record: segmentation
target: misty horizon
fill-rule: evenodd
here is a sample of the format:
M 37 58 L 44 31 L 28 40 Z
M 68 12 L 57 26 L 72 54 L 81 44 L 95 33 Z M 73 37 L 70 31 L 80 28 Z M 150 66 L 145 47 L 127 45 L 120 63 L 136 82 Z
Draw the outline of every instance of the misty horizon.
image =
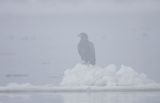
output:
M 133 67 L 138 72 L 147 74 L 148 77 L 156 81 L 160 81 L 159 77 L 160 67 L 160 48 L 159 44 L 160 36 L 160 20 L 159 22 L 160 14 L 160 2 L 157 0 L 133 0 L 128 1 L 124 0 L 119 1 L 117 0 L 91 0 L 83 1 L 75 0 L 77 1 L 69 0 L 66 1 L 62 0 L 14 0 L 16 1 L 8 0 L 0 0 L 0 62 L 1 76 L 0 84 L 6 84 L 12 82 L 17 82 L 21 83 L 25 82 L 29 82 L 37 84 L 44 84 L 48 83 L 59 84 L 65 70 L 71 68 L 78 63 L 82 63 L 77 51 L 77 46 L 79 39 L 77 35 L 82 32 L 86 32 L 88 34 L 89 38 L 95 45 L 97 61 L 97 65 L 103 67 L 113 63 L 119 67 L 122 64 Z

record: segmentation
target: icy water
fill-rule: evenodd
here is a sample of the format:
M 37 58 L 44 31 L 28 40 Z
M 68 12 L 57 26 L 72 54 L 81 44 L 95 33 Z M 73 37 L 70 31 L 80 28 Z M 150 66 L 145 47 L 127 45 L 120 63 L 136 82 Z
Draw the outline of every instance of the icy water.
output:
M 83 93 L 77 93 L 73 92 L 75 93 L 1 93 L 0 96 L 0 103 L 160 103 L 160 93 L 158 92 L 106 92 L 101 92 Z

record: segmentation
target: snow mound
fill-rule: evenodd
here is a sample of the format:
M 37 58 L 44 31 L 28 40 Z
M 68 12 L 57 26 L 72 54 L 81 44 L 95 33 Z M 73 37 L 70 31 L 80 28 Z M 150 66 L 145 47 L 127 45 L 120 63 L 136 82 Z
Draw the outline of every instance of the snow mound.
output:
M 70 69 L 68 69 L 64 72 L 64 76 L 62 82 L 61 81 L 61 86 L 143 86 L 141 85 L 145 86 L 153 85 L 157 84 L 152 80 L 148 79 L 146 75 L 144 73 L 140 73 L 136 72 L 133 68 L 123 65 L 118 69 L 116 65 L 112 64 L 111 64 L 108 66 L 103 68 L 96 66 L 89 65 L 77 64 L 74 68 Z

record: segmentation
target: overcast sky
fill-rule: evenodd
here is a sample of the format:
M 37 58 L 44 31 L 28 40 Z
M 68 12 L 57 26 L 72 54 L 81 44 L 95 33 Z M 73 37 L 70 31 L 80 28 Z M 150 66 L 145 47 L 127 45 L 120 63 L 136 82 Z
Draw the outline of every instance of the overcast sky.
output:
M 61 77 L 65 69 L 71 68 L 77 63 L 81 62 L 76 48 L 79 40 L 76 36 L 81 32 L 85 32 L 89 35 L 89 39 L 95 44 L 96 50 L 97 65 L 101 66 L 105 66 L 109 64 L 116 64 L 119 68 L 121 64 L 133 67 L 136 71 L 145 73 L 152 79 L 160 81 L 159 72 L 160 74 L 160 34 L 160 1 L 158 0 L 0 0 L 0 71 L 0 79 L 1 77 L 0 83 L 12 82 L 14 81 L 44 83 L 52 83 L 55 79 L 49 77 L 54 77 L 58 76 Z M 13 78 L 6 78 L 6 74 L 26 74 L 30 77 L 17 79 Z
M 160 8 L 160 1 L 158 0 L 0 0 L 0 13 L 31 13 L 35 14 L 40 13 L 40 14 L 47 13 L 93 13 L 112 12 L 110 13 L 119 12 L 149 12 L 158 11 Z

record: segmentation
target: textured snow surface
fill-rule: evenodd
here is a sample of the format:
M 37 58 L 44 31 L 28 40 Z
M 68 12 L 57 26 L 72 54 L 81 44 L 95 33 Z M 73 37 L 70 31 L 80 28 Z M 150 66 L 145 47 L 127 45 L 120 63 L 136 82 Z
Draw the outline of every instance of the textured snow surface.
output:
M 103 68 L 96 66 L 89 65 L 77 64 L 76 66 L 71 69 L 67 69 L 64 73 L 64 75 L 63 79 L 61 83 L 62 86 L 143 86 L 149 85 L 147 86 L 152 85 L 153 86 L 157 84 L 152 80 L 148 79 L 146 75 L 144 73 L 140 73 L 136 72 L 133 68 L 123 65 L 122 64 L 120 68 L 117 68 L 117 66 L 113 64 L 112 64 L 108 66 Z
M 67 69 L 64 73 L 64 75 L 60 85 L 62 86 L 56 86 L 51 84 L 39 85 L 33 85 L 29 83 L 20 84 L 14 83 L 10 83 L 5 86 L 0 86 L 0 92 L 76 92 L 95 91 L 160 91 L 160 84 L 155 82 L 152 80 L 148 79 L 146 75 L 144 73 L 140 73 L 136 72 L 133 68 L 123 65 L 122 64 L 120 68 L 117 68 L 117 66 L 113 64 L 103 68 L 101 67 L 89 65 L 77 64 L 76 66 L 71 69 Z

